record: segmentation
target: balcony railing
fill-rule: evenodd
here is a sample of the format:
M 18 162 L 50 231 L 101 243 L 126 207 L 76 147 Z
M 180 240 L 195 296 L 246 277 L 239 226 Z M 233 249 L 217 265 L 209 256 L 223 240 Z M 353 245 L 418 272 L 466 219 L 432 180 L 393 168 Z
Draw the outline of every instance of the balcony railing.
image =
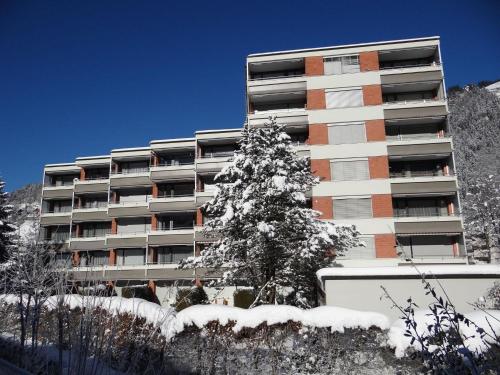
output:
M 417 99 L 399 100 L 395 100 L 385 101 L 384 100 L 383 105 L 387 105 L 406 104 L 412 104 L 427 103 L 431 103 L 441 101 L 445 99 L 439 98 L 423 98 L 421 99 Z
M 184 160 L 182 161 L 178 160 L 162 161 L 160 162 L 155 166 L 160 167 L 172 167 L 189 165 L 193 165 L 194 163 L 194 159 L 192 160 Z
M 301 77 L 305 76 L 305 73 L 301 72 L 283 72 L 285 73 L 270 74 L 265 76 L 259 77 L 252 77 L 248 80 L 251 81 L 260 81 L 274 79 L 292 78 L 297 77 Z
M 253 113 L 255 114 L 271 112 L 278 112 L 282 113 L 298 111 L 302 111 L 307 109 L 307 105 L 305 104 L 300 106 L 298 105 L 293 107 L 287 108 L 264 109 L 258 110 L 260 109 L 254 109 Z
M 164 193 L 160 192 L 157 197 L 153 197 L 156 198 L 177 198 L 190 197 L 194 197 L 194 190 L 193 188 L 193 192 L 189 193 L 177 194 L 179 193 Z
M 407 217 L 445 217 L 456 216 L 456 213 L 449 213 L 441 207 L 420 207 L 418 208 L 398 209 L 394 209 L 393 214 L 394 212 L 394 217 L 402 218 Z
M 128 175 L 133 174 L 148 173 L 150 169 L 149 167 L 142 167 L 144 168 L 139 168 L 129 169 L 118 171 L 112 171 L 111 174 L 114 175 Z
M 44 237 L 43 240 L 45 242 L 59 243 L 63 243 L 69 240 L 69 233 L 61 233 L 48 237 Z
M 221 158 L 232 157 L 236 154 L 235 153 L 234 151 L 230 151 L 226 152 L 206 153 L 202 155 L 198 157 L 202 159 L 215 158 Z
M 148 195 L 145 197 L 138 198 L 131 200 L 127 200 L 123 201 L 117 200 L 119 201 L 114 202 L 111 200 L 110 199 L 109 204 L 122 205 L 127 205 L 132 206 L 137 205 L 141 205 L 148 202 L 152 200 L 152 195 Z
M 407 68 L 426 67 L 436 66 L 440 66 L 440 63 L 436 62 L 433 62 L 429 63 L 424 63 L 404 64 L 398 65 L 395 63 L 397 65 L 388 66 L 383 66 L 383 63 L 380 64 L 380 70 L 404 69 Z
M 70 206 L 68 207 L 60 208 L 58 209 L 42 210 L 42 215 L 45 214 L 59 214 L 69 213 L 72 211 L 72 207 Z
M 97 238 L 102 237 L 103 237 L 109 234 L 111 234 L 111 229 L 107 229 L 105 230 L 96 230 L 90 233 L 79 233 L 81 234 L 72 233 L 71 238 L 72 239 Z
M 407 178 L 422 177 L 453 176 L 452 172 L 445 173 L 441 170 L 419 170 L 411 171 L 406 170 L 408 171 L 391 171 L 390 174 L 390 178 Z
M 109 179 L 109 175 L 104 175 L 100 176 L 85 176 L 85 179 L 81 180 L 79 180 L 80 182 L 87 181 L 100 181 Z
M 412 134 L 402 134 L 388 135 L 386 136 L 388 140 L 393 141 L 418 140 L 423 139 L 434 139 L 449 138 L 449 134 L 444 134 L 444 136 L 436 133 L 414 133 Z
M 162 227 L 161 222 L 156 230 L 156 232 L 165 232 L 179 230 L 193 230 L 195 226 L 194 225 L 194 224 L 190 226 L 188 225 L 178 225 L 178 226 L 174 224 L 173 226 L 163 226 Z M 151 231 L 154 232 L 154 231 L 155 230 Z
M 101 201 L 97 202 L 87 203 L 81 206 L 76 205 L 75 204 L 73 208 L 76 209 L 89 209 L 106 208 L 108 204 L 106 201 Z

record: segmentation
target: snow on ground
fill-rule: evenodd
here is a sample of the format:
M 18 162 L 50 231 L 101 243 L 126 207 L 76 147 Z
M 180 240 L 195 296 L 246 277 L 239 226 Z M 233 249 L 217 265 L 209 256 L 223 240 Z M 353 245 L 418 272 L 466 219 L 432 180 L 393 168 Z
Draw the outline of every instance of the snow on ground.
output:
M 412 347 L 417 350 L 422 350 L 420 344 L 416 341 L 410 345 L 411 338 L 404 335 L 406 328 L 405 322 L 401 319 L 397 319 L 391 326 L 388 333 L 388 345 L 395 349 L 395 353 L 398 358 L 404 356 L 406 349 Z M 483 311 L 474 311 L 463 315 L 482 328 L 489 334 L 493 336 L 500 336 L 500 310 L 487 310 Z M 487 345 L 480 338 L 477 333 L 474 325 L 467 326 L 466 324 L 460 323 L 459 330 L 462 337 L 467 348 L 473 352 L 482 352 L 488 349 Z M 427 325 L 435 324 L 435 319 L 430 310 L 425 309 L 415 311 L 415 321 L 417 324 L 417 328 L 419 335 L 428 335 Z M 486 335 L 485 340 L 490 343 L 494 341 Z

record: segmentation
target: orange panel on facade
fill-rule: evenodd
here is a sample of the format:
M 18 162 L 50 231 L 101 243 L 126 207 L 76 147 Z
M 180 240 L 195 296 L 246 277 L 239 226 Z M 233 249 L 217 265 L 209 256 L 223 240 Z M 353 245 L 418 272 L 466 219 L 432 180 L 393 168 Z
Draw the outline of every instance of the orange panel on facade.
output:
M 328 159 L 315 159 L 311 160 L 311 170 L 314 175 L 319 177 L 323 182 L 323 180 L 330 181 L 331 179 L 330 164 L 330 160 Z
M 324 219 L 333 219 L 333 211 L 332 198 L 330 197 L 314 197 L 312 201 L 312 208 L 317 211 L 321 212 L 321 214 L 319 218 Z
M 385 179 L 389 178 L 389 171 L 388 156 L 373 156 L 368 158 L 369 163 L 370 179 L 379 179 L 381 178 Z
M 381 105 L 382 103 L 382 95 L 381 86 L 379 85 L 367 85 L 362 87 L 363 93 L 363 102 L 365 106 L 376 105 Z
M 314 56 L 310 57 L 306 57 L 305 60 L 305 73 L 307 76 L 311 76 L 324 75 L 324 66 L 323 57 L 321 56 Z
M 307 109 L 311 110 L 318 109 L 326 109 L 325 90 L 323 89 L 315 89 L 313 90 L 308 90 L 307 93 Z
M 395 235 L 391 233 L 389 234 L 375 234 L 375 242 L 376 258 L 393 258 L 397 257 L 396 244 Z
M 391 194 L 373 194 L 372 197 L 372 205 L 373 217 L 393 217 L 392 197 Z
M 367 142 L 382 141 L 386 141 L 385 126 L 384 120 L 380 119 L 378 120 L 369 120 L 365 121 L 366 134 Z
M 378 52 L 376 51 L 371 51 L 367 52 L 360 52 L 359 57 L 360 66 L 360 70 L 361 72 L 372 71 L 378 71 L 379 69 L 379 65 Z
M 325 124 L 312 124 L 310 125 L 309 126 L 309 144 L 314 145 L 328 144 L 328 126 Z

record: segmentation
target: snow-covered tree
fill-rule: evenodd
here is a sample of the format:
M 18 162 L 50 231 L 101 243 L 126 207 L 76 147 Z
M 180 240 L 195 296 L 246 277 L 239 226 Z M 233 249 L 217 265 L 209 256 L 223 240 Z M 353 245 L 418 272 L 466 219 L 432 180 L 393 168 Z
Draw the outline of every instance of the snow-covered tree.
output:
M 9 221 L 9 217 L 11 212 L 11 206 L 7 202 L 7 194 L 4 190 L 5 182 L 0 178 L 0 262 L 4 262 L 6 260 L 9 246 L 12 244 L 11 235 L 15 228 Z
M 306 194 L 320 180 L 311 173 L 309 158 L 299 157 L 293 148 L 284 127 L 272 119 L 264 128 L 245 127 L 234 160 L 215 177 L 217 188 L 213 200 L 205 204 L 203 210 L 208 219 L 205 229 L 205 234 L 217 240 L 201 252 L 200 256 L 188 258 L 180 267 L 202 267 L 212 269 L 220 275 L 217 281 L 219 285 L 248 285 L 253 287 L 257 297 L 255 303 L 289 303 L 304 307 L 314 306 L 316 298 L 316 270 L 333 264 L 334 254 L 340 254 L 348 248 L 358 244 L 358 233 L 353 226 L 336 226 L 332 223 L 320 220 L 318 212 L 308 208 Z

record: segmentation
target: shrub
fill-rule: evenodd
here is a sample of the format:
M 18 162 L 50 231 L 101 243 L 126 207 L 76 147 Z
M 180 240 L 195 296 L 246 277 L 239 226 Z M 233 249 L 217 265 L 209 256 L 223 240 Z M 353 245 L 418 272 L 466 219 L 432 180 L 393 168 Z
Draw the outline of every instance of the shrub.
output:
M 122 290 L 122 297 L 125 298 L 140 298 L 150 302 L 160 304 L 158 299 L 151 289 L 146 286 L 141 286 L 139 287 L 133 286 L 129 287 L 124 287 Z
M 236 290 L 233 295 L 234 301 L 234 306 L 242 308 L 247 309 L 251 306 L 254 301 L 256 297 L 256 296 L 253 290 L 249 289 L 239 289 L 241 290 Z
M 174 307 L 178 312 L 188 307 L 193 305 L 204 304 L 208 304 L 209 302 L 208 297 L 202 286 L 195 286 L 197 287 L 179 289 L 176 296 L 176 301 Z

